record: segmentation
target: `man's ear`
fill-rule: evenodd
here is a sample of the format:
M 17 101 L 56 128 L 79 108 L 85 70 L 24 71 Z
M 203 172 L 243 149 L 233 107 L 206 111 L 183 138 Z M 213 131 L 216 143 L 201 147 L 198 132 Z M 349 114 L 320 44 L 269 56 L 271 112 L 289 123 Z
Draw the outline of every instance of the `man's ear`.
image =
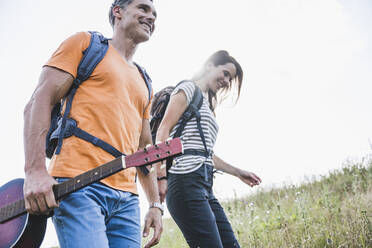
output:
M 122 8 L 119 6 L 115 6 L 114 8 L 113 6 L 112 12 L 115 17 L 116 18 L 120 20 L 121 20 L 122 16 Z

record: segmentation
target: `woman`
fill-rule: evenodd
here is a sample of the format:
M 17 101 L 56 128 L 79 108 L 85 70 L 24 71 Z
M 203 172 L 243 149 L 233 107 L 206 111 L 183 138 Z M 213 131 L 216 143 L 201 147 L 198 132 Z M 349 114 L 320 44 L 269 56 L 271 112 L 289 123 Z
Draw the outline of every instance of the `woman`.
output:
M 218 103 L 233 90 L 237 91 L 237 100 L 240 92 L 243 76 L 243 72 L 238 62 L 225 51 L 218 51 L 209 58 L 198 75 L 194 76 L 192 80 L 181 82 L 173 91 L 162 121 L 157 131 L 156 140 L 162 142 L 173 136 L 180 122 L 180 118 L 190 103 L 197 87 L 201 90 L 203 97 L 203 102 L 199 110 L 201 118 L 201 127 L 205 141 L 204 145 L 199 131 L 195 117 L 189 120 L 181 134 L 181 139 L 186 153 L 176 159 L 167 174 L 165 166 L 158 166 L 158 179 L 161 201 L 164 201 L 165 195 L 168 208 L 171 215 L 181 230 L 190 247 L 240 247 L 222 207 L 214 196 L 212 188 L 213 182 L 213 170 L 216 169 L 238 177 L 245 183 L 252 187 L 260 183 L 261 179 L 253 173 L 239 169 L 227 163 L 212 153 L 218 130 L 214 111 Z M 194 150 L 205 151 L 206 157 L 202 153 L 186 154 L 188 150 Z

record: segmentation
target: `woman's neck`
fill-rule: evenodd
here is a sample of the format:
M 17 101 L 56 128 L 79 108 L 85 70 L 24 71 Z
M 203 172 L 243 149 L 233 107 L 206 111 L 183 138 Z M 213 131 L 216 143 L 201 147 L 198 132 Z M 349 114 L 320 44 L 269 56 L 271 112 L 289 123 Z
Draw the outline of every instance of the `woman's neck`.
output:
M 192 81 L 201 89 L 201 90 L 203 93 L 207 93 L 209 89 L 208 87 L 208 83 L 205 77 L 202 77 L 204 78 L 200 78 Z

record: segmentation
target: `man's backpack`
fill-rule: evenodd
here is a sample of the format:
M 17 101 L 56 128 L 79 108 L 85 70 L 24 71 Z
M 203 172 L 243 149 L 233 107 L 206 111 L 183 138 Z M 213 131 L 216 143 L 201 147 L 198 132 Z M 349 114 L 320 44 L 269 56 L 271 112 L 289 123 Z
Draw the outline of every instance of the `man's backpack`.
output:
M 185 111 L 182 115 L 180 119 L 181 121 L 174 135 L 172 138 L 180 137 L 188 121 L 195 117 L 197 122 L 197 125 L 205 150 L 188 149 L 184 150 L 183 154 L 188 155 L 196 155 L 203 156 L 207 158 L 211 155 L 211 151 L 207 147 L 204 134 L 201 125 L 201 117 L 199 111 L 202 105 L 203 101 L 203 96 L 201 91 L 199 87 L 195 85 L 195 89 L 192 100 Z M 175 86 L 169 86 L 163 89 L 154 95 L 154 99 L 151 110 L 151 119 L 150 123 L 151 131 L 152 138 L 154 143 L 156 142 L 156 134 L 160 124 L 163 118 L 170 99 L 171 94 L 176 87 L 186 81 L 182 81 Z M 173 160 L 168 158 L 166 163 L 167 167 L 167 172 L 172 165 Z
M 106 142 L 94 136 L 79 128 L 76 121 L 69 117 L 73 99 L 77 90 L 82 83 L 89 78 L 91 74 L 105 55 L 108 49 L 108 39 L 104 37 L 99 32 L 90 32 L 91 36 L 90 43 L 87 49 L 83 52 L 83 56 L 78 67 L 77 75 L 73 82 L 73 83 L 67 94 L 63 99 L 61 103 L 57 103 L 53 108 L 51 115 L 51 121 L 50 128 L 47 134 L 46 141 L 46 146 L 45 150 L 47 158 L 51 158 L 54 154 L 59 154 L 61 151 L 63 139 L 73 135 L 91 143 L 99 147 L 109 153 L 114 157 L 118 157 L 124 154 Z M 135 64 L 140 72 L 149 90 L 149 101 L 150 101 L 152 92 L 151 79 L 143 68 L 136 64 Z M 67 102 L 63 116 L 61 114 L 61 109 L 65 102 Z M 140 167 L 146 174 L 145 167 Z

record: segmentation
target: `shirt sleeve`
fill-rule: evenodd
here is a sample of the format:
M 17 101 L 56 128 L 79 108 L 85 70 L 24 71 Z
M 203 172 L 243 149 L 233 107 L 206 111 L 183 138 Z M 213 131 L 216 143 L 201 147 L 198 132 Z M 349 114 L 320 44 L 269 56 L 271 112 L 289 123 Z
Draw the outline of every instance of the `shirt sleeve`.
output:
M 61 44 L 53 54 L 46 64 L 44 66 L 54 67 L 69 73 L 76 79 L 78 66 L 81 60 L 83 55 L 83 51 L 89 46 L 90 40 L 90 36 L 91 36 L 89 32 L 80 32 L 71 36 L 61 43 Z
M 153 92 L 152 90 L 151 98 L 149 103 L 146 108 L 144 112 L 143 118 L 146 119 L 150 119 L 150 113 L 153 97 Z
M 192 100 L 193 94 L 195 90 L 195 86 L 193 82 L 189 81 L 185 81 L 177 86 L 173 91 L 171 95 L 172 96 L 176 94 L 181 90 L 185 93 L 187 101 L 187 105 L 189 105 Z

